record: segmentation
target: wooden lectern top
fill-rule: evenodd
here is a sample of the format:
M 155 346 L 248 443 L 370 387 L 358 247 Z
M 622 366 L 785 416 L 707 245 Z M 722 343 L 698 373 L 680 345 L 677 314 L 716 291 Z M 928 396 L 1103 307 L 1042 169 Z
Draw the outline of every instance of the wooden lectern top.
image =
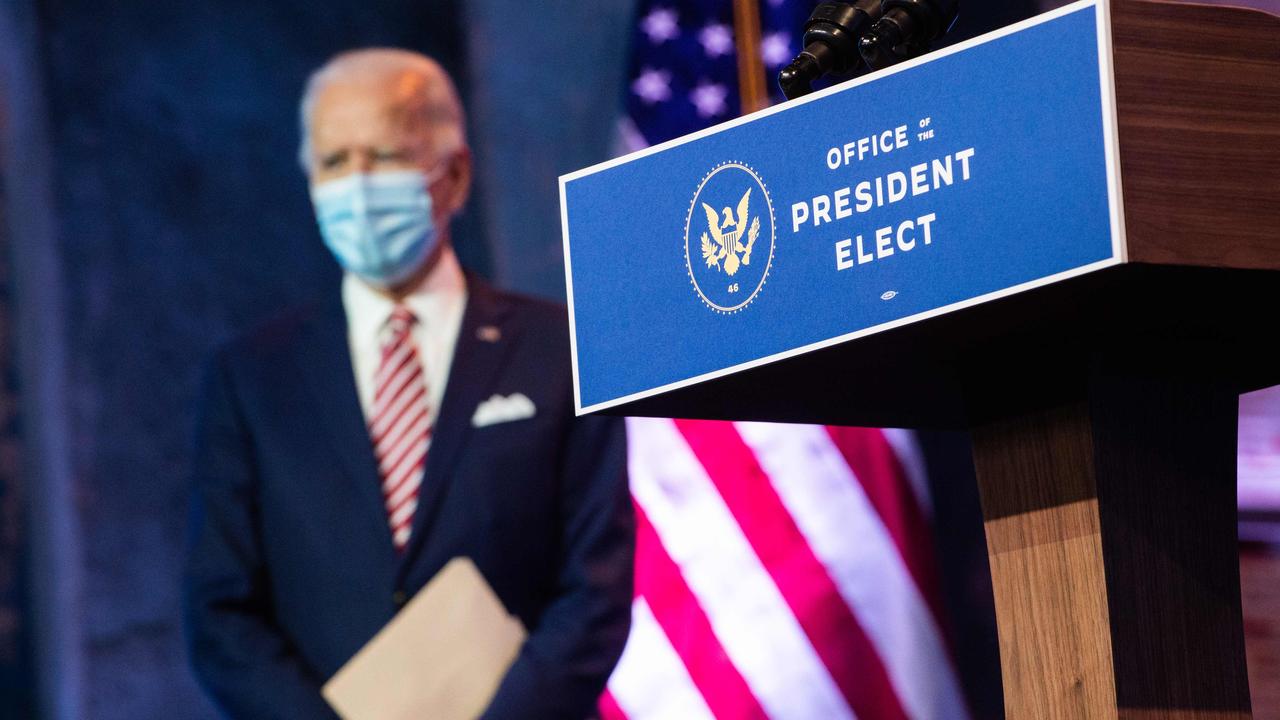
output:
M 1129 258 L 1133 262 L 1189 266 L 1280 270 L 1280 17 L 1245 8 L 1124 0 L 1115 0 L 1111 7 L 1118 123 Z

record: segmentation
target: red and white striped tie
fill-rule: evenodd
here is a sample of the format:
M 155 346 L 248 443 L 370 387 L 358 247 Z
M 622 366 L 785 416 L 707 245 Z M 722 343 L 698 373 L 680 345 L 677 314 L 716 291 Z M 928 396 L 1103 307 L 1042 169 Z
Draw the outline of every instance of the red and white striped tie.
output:
M 383 346 L 380 366 L 375 377 L 375 393 L 369 428 L 380 470 L 384 500 L 395 548 L 402 551 L 411 534 L 413 516 L 418 504 L 419 489 L 422 482 L 431 431 L 424 370 L 410 332 L 416 319 L 406 307 L 397 305 L 388 322 L 388 338 Z

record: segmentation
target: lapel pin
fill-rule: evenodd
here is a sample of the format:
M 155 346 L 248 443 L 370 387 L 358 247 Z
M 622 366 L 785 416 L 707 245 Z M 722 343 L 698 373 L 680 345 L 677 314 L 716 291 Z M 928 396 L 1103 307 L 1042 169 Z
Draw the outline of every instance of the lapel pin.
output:
M 485 342 L 494 343 L 498 342 L 501 338 L 501 332 L 498 327 L 491 325 L 485 325 L 477 328 L 476 333 L 476 337 L 480 340 Z

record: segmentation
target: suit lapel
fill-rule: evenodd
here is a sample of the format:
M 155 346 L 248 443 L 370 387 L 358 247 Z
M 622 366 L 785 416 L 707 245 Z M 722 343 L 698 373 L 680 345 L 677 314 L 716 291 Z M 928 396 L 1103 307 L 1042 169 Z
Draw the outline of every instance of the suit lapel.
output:
M 392 552 L 392 541 L 381 489 L 381 481 L 355 384 L 344 312 L 340 304 L 327 308 L 311 317 L 305 327 L 304 341 L 299 349 L 297 363 L 308 387 L 308 394 L 316 410 L 315 419 L 324 429 L 344 471 L 362 502 L 358 513 L 372 523 L 370 528 L 377 538 L 378 546 Z
M 510 308 L 508 304 L 483 282 L 468 273 L 468 300 L 456 345 L 448 380 L 435 425 L 409 544 L 405 549 L 401 567 L 403 573 L 421 550 L 453 476 L 460 453 L 472 431 L 471 417 L 477 406 L 491 392 L 513 346 L 514 330 L 502 324 Z

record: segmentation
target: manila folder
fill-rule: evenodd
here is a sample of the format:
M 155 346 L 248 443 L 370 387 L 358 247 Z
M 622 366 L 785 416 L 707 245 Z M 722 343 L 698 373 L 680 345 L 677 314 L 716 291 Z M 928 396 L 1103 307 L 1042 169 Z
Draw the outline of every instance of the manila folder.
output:
M 324 685 L 322 695 L 344 720 L 474 720 L 487 707 L 527 635 L 520 621 L 509 614 L 469 557 L 452 559 L 400 612 Z

